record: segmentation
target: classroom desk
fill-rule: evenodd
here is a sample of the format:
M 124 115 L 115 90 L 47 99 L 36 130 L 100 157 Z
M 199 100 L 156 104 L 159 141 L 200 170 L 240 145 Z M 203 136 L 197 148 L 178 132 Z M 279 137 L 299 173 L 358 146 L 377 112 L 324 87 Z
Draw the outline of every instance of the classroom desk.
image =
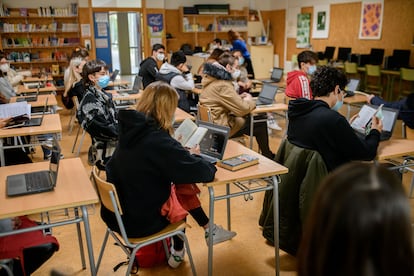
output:
M 22 95 L 34 93 L 37 93 L 38 88 L 31 88 L 29 89 L 27 88 L 23 85 L 19 85 L 17 89 L 17 93 L 18 95 Z M 50 86 L 46 86 L 42 88 L 39 88 L 39 93 L 48 94 L 52 94 L 50 93 L 56 92 L 57 88 L 52 84 Z
M 268 190 L 274 190 L 273 204 L 274 212 L 274 220 L 275 224 L 274 228 L 275 246 L 275 274 L 279 276 L 279 227 L 278 188 L 279 180 L 278 175 L 287 173 L 289 169 L 253 151 L 234 141 L 229 140 L 226 147 L 224 158 L 228 158 L 245 153 L 259 158 L 259 164 L 233 172 L 217 166 L 217 170 L 214 181 L 205 184 L 209 192 L 209 228 L 211 233 L 214 223 L 214 205 L 215 201 L 226 199 L 227 205 L 227 224 L 229 231 L 231 228 L 230 198 L 240 196 L 246 196 L 250 198 L 251 194 Z M 208 276 L 213 275 L 213 239 L 209 239 L 208 250 Z M 222 195 L 215 195 L 215 187 L 222 185 L 226 185 L 226 193 Z M 230 191 L 230 183 L 234 187 L 240 189 L 237 191 Z M 255 182 L 254 180 L 263 180 L 259 183 Z
M 385 141 L 381 141 L 378 148 L 376 160 L 381 161 L 389 159 L 402 157 L 410 155 L 414 155 L 414 140 L 406 139 L 392 139 Z
M 37 145 L 37 143 L 33 143 L 22 145 L 5 146 L 3 141 L 7 138 L 12 137 L 25 136 L 29 135 L 32 136 L 44 134 L 52 134 L 56 136 L 62 132 L 62 129 L 59 114 L 48 114 L 44 116 L 43 121 L 41 126 L 25 127 L 6 129 L 0 129 L 0 166 L 5 166 L 5 161 L 4 150 L 10 148 L 15 148 L 24 146 L 28 146 Z
M 56 222 L 45 220 L 45 224 L 30 228 L 16 230 L 0 233 L 0 236 L 4 236 L 65 225 L 70 224 L 76 224 L 82 265 L 83 270 L 86 268 L 84 251 L 81 233 L 80 223 L 83 222 L 88 252 L 91 275 L 96 275 L 90 227 L 89 222 L 87 206 L 98 203 L 99 201 L 97 194 L 91 183 L 83 165 L 79 158 L 73 158 L 69 159 L 62 159 L 59 164 L 59 169 L 56 187 L 54 191 L 15 197 L 7 197 L 5 193 L 6 189 L 6 177 L 10 175 L 43 170 L 48 170 L 49 162 L 41 162 L 9 166 L 0 169 L 0 188 L 1 194 L 0 215 L 0 219 L 13 217 L 17 216 L 43 213 L 55 210 L 74 209 L 74 217 L 65 216 Z
M 177 107 L 175 113 L 175 121 L 176 123 L 180 123 L 184 121 L 184 120 L 188 118 L 194 121 L 195 120 L 194 116 L 193 116 L 185 111 Z
M 250 142 L 249 146 L 251 150 L 253 146 L 253 137 L 254 123 L 257 122 L 265 122 L 267 121 L 267 117 L 262 119 L 258 119 L 256 120 L 255 121 L 254 116 L 262 113 L 273 112 L 277 112 L 281 111 L 285 112 L 285 117 L 287 121 L 287 115 L 288 105 L 284 103 L 275 103 L 271 105 L 256 106 L 256 108 L 250 112 Z
M 49 75 L 46 77 L 48 78 L 44 77 L 25 77 L 22 81 L 23 83 L 28 82 L 32 82 L 34 83 L 48 81 L 53 81 L 53 77 Z
M 355 90 L 355 94 L 353 96 L 347 97 L 344 98 L 344 103 L 347 104 L 347 119 L 349 120 L 350 117 L 351 105 L 361 104 L 363 103 L 367 103 L 367 95 L 369 95 L 362 92 L 356 91 Z
M 130 81 L 122 80 L 117 80 L 113 81 L 110 81 L 108 85 L 108 87 L 113 87 L 117 86 L 121 87 L 122 86 L 126 86 L 130 85 Z
M 30 104 L 32 108 L 34 107 L 39 108 L 41 107 L 42 108 L 44 107 L 46 103 L 46 98 L 47 100 L 47 105 L 50 110 L 50 113 L 55 113 L 55 109 L 57 105 L 57 100 L 55 95 L 51 94 L 48 94 L 44 95 L 38 95 L 37 100 L 38 101 L 28 102 L 28 104 Z M 19 96 L 15 97 L 11 97 L 10 99 L 10 103 L 13 103 L 17 101 L 17 98 L 21 97 Z M 32 113 L 33 115 L 33 110 Z

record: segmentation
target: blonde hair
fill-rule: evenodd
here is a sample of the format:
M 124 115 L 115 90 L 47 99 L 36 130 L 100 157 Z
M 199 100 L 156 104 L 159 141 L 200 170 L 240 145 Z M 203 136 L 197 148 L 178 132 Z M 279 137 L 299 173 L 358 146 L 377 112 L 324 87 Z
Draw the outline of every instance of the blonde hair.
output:
M 145 88 L 139 101 L 137 105 L 136 110 L 140 112 L 145 113 L 147 117 L 152 117 L 159 125 L 163 129 L 167 131 L 172 135 L 173 133 L 173 120 L 174 114 L 178 104 L 178 95 L 176 91 L 173 87 L 168 84 L 164 82 L 157 81 L 150 84 Z
M 64 94 L 65 98 L 67 96 L 69 91 L 73 86 L 76 83 L 82 79 L 81 75 L 77 72 L 76 73 L 75 68 L 79 67 L 82 63 L 83 59 L 80 57 L 74 57 L 76 58 L 72 58 L 69 65 L 69 76 L 68 81 L 64 84 L 65 86 Z

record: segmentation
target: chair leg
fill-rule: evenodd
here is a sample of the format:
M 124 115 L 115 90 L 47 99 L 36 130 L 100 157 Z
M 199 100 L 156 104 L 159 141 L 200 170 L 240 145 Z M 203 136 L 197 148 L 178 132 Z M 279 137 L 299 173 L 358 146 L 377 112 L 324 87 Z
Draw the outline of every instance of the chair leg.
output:
M 87 131 L 83 130 L 81 139 L 79 143 L 78 150 L 76 154 L 76 156 L 79 156 L 81 149 L 84 139 L 86 132 Z
M 192 256 L 190 249 L 189 243 L 186 236 L 184 232 L 182 232 L 178 235 L 183 239 L 186 249 L 187 249 L 187 253 L 190 263 L 193 275 L 195 276 L 197 275 L 195 267 Z
M 109 229 L 107 229 L 105 234 L 104 238 L 100 252 L 96 265 L 96 273 L 98 273 L 98 271 L 103 255 L 106 245 L 109 235 Z
M 79 124 L 76 136 L 74 142 L 72 149 L 72 151 L 70 152 L 74 153 L 75 146 L 76 146 L 77 141 L 80 131 L 81 127 Z

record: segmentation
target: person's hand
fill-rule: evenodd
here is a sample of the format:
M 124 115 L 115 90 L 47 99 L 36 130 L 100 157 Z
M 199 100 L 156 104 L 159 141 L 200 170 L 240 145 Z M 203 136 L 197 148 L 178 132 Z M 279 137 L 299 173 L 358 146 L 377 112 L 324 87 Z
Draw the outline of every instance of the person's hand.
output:
M 252 95 L 248 93 L 244 92 L 245 93 L 240 94 L 241 98 L 246 101 L 249 101 L 253 99 Z
M 383 128 L 383 124 L 382 120 L 378 118 L 374 115 L 372 118 L 371 130 L 372 129 L 376 129 L 380 132 L 381 132 Z
M 200 147 L 198 144 L 196 145 L 192 148 L 188 148 L 188 149 L 191 154 L 195 154 L 200 155 Z
M 181 72 L 186 72 L 190 71 L 187 65 L 188 64 L 183 63 L 185 64 L 181 64 L 181 65 L 177 67 Z
M 10 102 L 9 101 L 4 95 L 0 93 L 0 103 L 4 103 L 3 104 Z
M 368 104 L 370 104 L 373 97 L 375 97 L 375 95 L 371 94 L 367 95 L 366 96 L 366 100 Z
M 0 118 L 0 128 L 2 128 L 6 126 L 10 121 L 11 123 L 12 118 Z

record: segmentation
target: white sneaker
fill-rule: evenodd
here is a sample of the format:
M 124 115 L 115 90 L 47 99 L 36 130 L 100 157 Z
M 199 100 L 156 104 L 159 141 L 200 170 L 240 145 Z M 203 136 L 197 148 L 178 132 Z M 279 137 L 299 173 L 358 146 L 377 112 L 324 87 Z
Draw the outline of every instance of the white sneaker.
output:
M 168 265 L 172 268 L 177 268 L 183 261 L 185 253 L 185 249 L 184 248 L 180 251 L 175 251 L 173 247 L 171 247 L 171 252 L 170 256 L 168 260 Z
M 273 117 L 268 117 L 267 122 L 267 126 L 269 129 L 278 130 L 282 130 L 282 129 L 277 123 Z
M 232 231 L 227 230 L 225 229 L 221 226 L 214 224 L 213 231 L 213 245 L 219 243 L 232 239 L 233 237 L 237 235 L 237 233 Z M 210 234 L 207 230 L 205 233 L 205 237 L 207 245 L 209 244 L 209 240 Z

